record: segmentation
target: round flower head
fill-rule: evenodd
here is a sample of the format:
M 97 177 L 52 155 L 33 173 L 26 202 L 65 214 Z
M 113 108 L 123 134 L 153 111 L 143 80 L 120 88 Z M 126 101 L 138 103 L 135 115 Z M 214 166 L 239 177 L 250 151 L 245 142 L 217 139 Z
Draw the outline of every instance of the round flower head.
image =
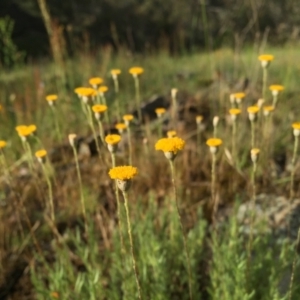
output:
M 75 134 L 69 134 L 68 137 L 69 142 L 72 148 L 73 147 L 75 146 L 75 141 L 77 137 L 77 135 Z
M 255 121 L 256 119 L 257 114 L 259 110 L 259 107 L 257 106 L 251 106 L 247 108 L 248 114 L 250 121 Z
M 172 138 L 176 136 L 177 134 L 178 133 L 174 130 L 169 130 L 171 131 L 167 131 L 167 134 L 168 138 Z
M 92 108 L 93 111 L 96 119 L 99 120 L 101 120 L 103 115 L 106 110 L 107 112 L 107 106 L 105 105 L 99 104 L 95 104 L 97 105 L 93 105 Z
M 214 154 L 218 151 L 218 148 L 221 144 L 222 146 L 222 140 L 218 138 L 211 138 L 207 140 L 206 143 L 209 146 L 210 150 L 211 153 Z
M 121 70 L 119 69 L 112 69 L 111 72 L 111 74 L 114 80 L 117 79 L 118 75 L 122 74 L 121 73 Z
M 46 96 L 46 100 L 51 107 L 55 102 L 56 100 L 57 102 L 58 96 L 55 94 L 51 94 Z
M 138 171 L 136 167 L 128 166 L 120 166 L 110 169 L 109 174 L 109 175 L 111 179 L 115 179 L 120 190 L 123 191 L 127 191 L 129 188 L 131 183 L 131 179 L 135 177 L 138 173 Z
M 89 84 L 90 84 L 95 88 L 97 88 L 97 86 L 103 83 L 103 79 L 99 77 L 93 77 L 89 79 Z
M 16 127 L 16 130 L 18 134 L 22 139 L 24 141 L 25 141 L 27 137 L 31 135 L 36 129 L 36 126 L 34 131 L 34 127 L 33 127 L 22 125 Z M 30 126 L 34 126 L 36 125 L 32 125 Z
M 300 122 L 295 122 L 292 124 L 293 132 L 294 136 L 297 137 L 300 135 Z
M 36 151 L 35 154 L 36 157 L 40 163 L 44 163 L 47 155 L 47 151 L 43 149 L 42 150 Z
M 86 103 L 88 102 L 88 98 L 90 97 L 94 97 L 96 93 L 94 89 L 92 88 L 88 88 L 80 87 L 75 89 L 75 93 Z
M 135 77 L 139 76 L 140 75 L 144 72 L 144 69 L 140 67 L 133 67 L 129 69 L 129 73 Z
M 100 86 L 98 89 L 98 90 L 102 95 L 106 92 L 108 91 L 108 87 L 103 85 L 104 86 Z
M 234 96 L 232 96 L 234 99 L 238 104 L 242 102 L 241 101 L 244 97 L 245 99 L 246 94 L 242 92 L 238 92 L 238 93 L 231 94 Z
M 107 143 L 108 149 L 111 153 L 115 153 L 117 151 L 118 145 L 121 140 L 121 136 L 116 134 L 110 134 L 112 135 L 107 135 L 105 138 L 105 142 Z
M 232 121 L 235 121 L 237 117 L 241 112 L 241 110 L 239 109 L 233 108 L 229 110 L 229 113 L 231 117 Z
M 203 116 L 201 115 L 197 115 L 196 117 L 196 121 L 197 125 L 200 125 L 201 124 L 203 120 Z
M 270 113 L 274 111 L 275 107 L 271 105 L 272 106 L 264 106 L 263 109 L 264 116 L 266 116 L 266 117 L 270 115 Z
M 267 68 L 272 60 L 274 59 L 274 56 L 269 54 L 262 54 L 264 55 L 260 55 L 258 58 L 261 62 L 261 64 L 263 68 Z
M 155 149 L 163 151 L 168 160 L 174 160 L 177 154 L 177 152 L 183 149 L 185 145 L 185 141 L 183 139 L 176 137 L 173 137 L 169 138 L 163 138 L 158 140 L 155 145 Z
M 280 92 L 284 90 L 284 86 L 280 85 L 271 85 L 269 88 L 272 93 L 272 94 L 275 98 L 279 93 Z
M 129 126 L 130 122 L 134 119 L 134 116 L 130 114 L 126 114 L 128 115 L 124 115 L 123 118 L 124 121 L 127 126 Z
M 28 126 L 28 130 L 32 133 L 31 134 L 35 133 L 37 129 L 36 125 L 32 124 Z
M 166 111 L 166 109 L 164 108 L 156 108 L 155 111 L 158 117 L 161 117 Z
M 124 131 L 127 127 L 128 126 L 124 123 L 117 123 L 115 126 L 115 127 L 119 132 L 120 134 L 124 132 Z
M 0 140 L 0 149 L 1 149 L 5 148 L 7 144 L 6 141 L 2 140 Z
M 251 159 L 253 163 L 256 163 L 258 159 L 260 151 L 260 149 L 256 148 L 252 148 L 250 154 L 251 152 Z

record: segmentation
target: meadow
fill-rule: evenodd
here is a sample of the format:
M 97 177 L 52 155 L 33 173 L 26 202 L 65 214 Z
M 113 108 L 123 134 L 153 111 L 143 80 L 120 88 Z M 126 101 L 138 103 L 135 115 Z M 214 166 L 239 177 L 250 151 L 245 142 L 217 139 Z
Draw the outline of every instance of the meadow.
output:
M 220 299 L 224 300 L 259 299 L 299 299 L 299 193 L 298 142 L 300 130 L 300 111 L 298 103 L 300 69 L 297 46 L 290 44 L 277 49 L 263 44 L 246 48 L 239 52 L 224 48 L 213 52 L 171 56 L 166 52 L 133 55 L 125 50 L 115 54 L 108 47 L 92 54 L 83 53 L 59 66 L 43 61 L 0 73 L 1 118 L 0 155 L 1 159 L 0 198 L 0 299 L 162 299 Z M 272 55 L 258 59 L 261 54 Z

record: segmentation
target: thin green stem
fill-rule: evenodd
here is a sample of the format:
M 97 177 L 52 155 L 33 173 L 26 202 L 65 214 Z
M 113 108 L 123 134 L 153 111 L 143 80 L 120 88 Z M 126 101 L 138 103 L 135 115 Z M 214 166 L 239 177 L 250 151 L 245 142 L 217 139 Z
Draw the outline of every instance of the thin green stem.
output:
M 140 95 L 140 89 L 139 78 L 138 76 L 134 76 L 135 88 L 136 98 L 136 102 L 138 114 L 138 119 L 141 124 L 142 121 L 142 114 L 141 110 Z
M 266 101 L 266 96 L 267 82 L 267 78 L 268 74 L 267 67 L 264 67 L 263 70 L 263 83 L 262 96 L 265 101 Z
M 97 119 L 98 127 L 99 127 L 100 137 L 103 144 L 104 142 L 104 133 L 103 126 L 101 120 Z
M 131 167 L 132 163 L 132 145 L 131 136 L 130 123 L 127 128 L 128 135 L 128 139 L 129 155 L 129 164 Z
M 184 231 L 184 226 L 183 228 L 182 218 L 180 212 L 178 201 L 175 176 L 175 171 L 174 162 L 171 160 L 169 160 L 171 169 L 171 173 L 173 186 L 175 201 L 177 213 L 180 225 L 183 238 L 184 246 L 186 257 L 188 273 L 189 283 L 189 294 L 190 300 L 194 299 L 193 298 L 192 289 L 192 274 L 191 270 L 190 257 L 187 244 L 187 240 Z
M 117 113 L 118 120 L 121 121 L 120 103 L 119 98 L 119 84 L 118 79 L 117 77 L 113 77 L 114 84 L 114 88 L 116 96 L 115 101 L 116 101 Z
M 216 220 L 215 220 L 218 207 L 217 203 L 216 194 L 216 157 L 216 153 L 212 153 L 212 160 L 211 177 L 211 188 L 212 206 L 213 207 L 212 216 L 213 224 L 215 224 Z
M 132 262 L 133 270 L 135 275 L 136 283 L 138 291 L 138 295 L 140 300 L 142 299 L 142 295 L 141 288 L 138 275 L 136 261 L 135 257 L 134 250 L 133 242 L 131 225 L 129 213 L 128 200 L 128 196 L 126 192 L 124 191 L 123 190 L 124 203 L 126 212 L 127 222 L 127 226 L 130 243 L 131 248 Z
M 272 105 L 275 109 L 276 108 L 278 99 L 278 95 L 273 95 L 273 98 Z
M 299 143 L 299 136 L 295 136 L 293 152 L 292 163 L 291 181 L 290 184 L 290 199 L 293 199 L 294 195 L 294 177 L 295 173 L 296 165 L 297 152 Z
M 251 147 L 252 149 L 255 148 L 255 122 L 253 121 L 251 121 Z
M 85 229 L 86 233 L 88 232 L 87 223 L 86 213 L 85 200 L 83 192 L 83 189 L 81 175 L 80 171 L 78 158 L 77 151 L 75 147 L 76 146 L 72 146 L 73 151 L 75 160 L 77 175 L 79 184 L 80 192 L 80 196 L 82 211 L 84 219 Z
M 109 113 L 108 115 L 108 111 L 107 109 L 104 113 L 105 117 L 105 120 L 107 124 L 110 124 Z M 104 94 L 101 94 L 102 101 L 105 106 L 107 106 L 107 103 L 106 98 Z
M 52 112 L 55 125 L 57 138 L 60 142 L 62 141 L 62 137 L 59 125 L 57 112 L 55 106 L 53 105 L 50 106 Z
M 199 152 L 201 148 L 201 130 L 200 125 L 197 125 L 197 147 L 196 145 L 197 152 Z
M 55 222 L 55 213 L 54 208 L 53 195 L 53 191 L 51 181 L 48 174 L 46 169 L 44 163 L 42 163 L 42 168 L 48 187 L 49 197 L 50 211 L 51 219 L 54 224 Z
M 233 160 L 235 163 L 236 153 L 236 143 L 237 127 L 236 120 L 233 120 L 232 127 L 232 154 Z

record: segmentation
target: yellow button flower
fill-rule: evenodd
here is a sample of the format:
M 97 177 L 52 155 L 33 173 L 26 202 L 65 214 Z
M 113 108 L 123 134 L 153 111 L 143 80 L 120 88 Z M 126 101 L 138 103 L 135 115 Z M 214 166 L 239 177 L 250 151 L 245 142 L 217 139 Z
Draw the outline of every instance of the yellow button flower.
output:
M 111 71 L 111 75 L 114 76 L 120 75 L 121 74 L 121 70 L 119 69 L 112 69 Z
M 53 102 L 57 100 L 58 98 L 59 97 L 55 94 L 51 94 L 46 96 L 46 100 L 49 102 Z
M 230 115 L 238 115 L 242 112 L 240 111 L 242 110 L 233 108 L 229 110 Z
M 155 145 L 155 149 L 163 151 L 167 159 L 172 160 L 176 158 L 177 152 L 183 149 L 185 145 L 185 141 L 182 139 L 178 137 L 173 137 L 171 138 L 163 138 L 158 140 Z
M 134 116 L 130 114 L 126 114 L 128 115 L 124 115 L 123 118 L 124 121 L 132 121 L 134 118 Z
M 93 105 L 92 108 L 93 112 L 96 113 L 103 113 L 107 110 L 107 106 L 105 105 L 99 104 L 95 104 L 97 105 Z
M 166 111 L 166 109 L 164 108 L 156 108 L 155 111 L 158 117 L 162 116 Z
M 105 142 L 110 145 L 114 145 L 119 143 L 121 140 L 121 136 L 116 134 L 110 134 L 112 135 L 107 135 L 105 138 Z
M 222 145 L 222 140 L 218 138 L 211 138 L 207 140 L 206 143 L 209 147 L 220 147 L 218 146 Z
M 94 87 L 96 87 L 101 84 L 103 83 L 103 79 L 99 77 L 93 77 L 89 79 L 89 84 L 90 84 Z
M 269 54 L 264 54 L 259 56 L 258 57 L 258 58 L 261 62 L 262 67 L 264 68 L 268 67 L 271 61 L 274 60 L 274 56 Z
M 130 180 L 139 173 L 136 167 L 128 166 L 119 166 L 111 169 L 110 168 L 109 175 L 111 179 L 116 179 L 124 181 L 125 180 Z
M 41 150 L 39 150 L 35 152 L 35 156 L 40 163 L 44 163 L 46 161 L 47 151 L 43 149 Z
M 133 67 L 129 69 L 129 73 L 133 75 L 133 76 L 137 76 L 142 74 L 144 73 L 144 69 L 140 67 Z
M 98 89 L 99 92 L 103 94 L 108 91 L 108 87 L 103 85 L 104 86 L 100 86 Z
M 0 149 L 1 149 L 5 148 L 7 144 L 6 141 L 2 140 L 0 140 Z

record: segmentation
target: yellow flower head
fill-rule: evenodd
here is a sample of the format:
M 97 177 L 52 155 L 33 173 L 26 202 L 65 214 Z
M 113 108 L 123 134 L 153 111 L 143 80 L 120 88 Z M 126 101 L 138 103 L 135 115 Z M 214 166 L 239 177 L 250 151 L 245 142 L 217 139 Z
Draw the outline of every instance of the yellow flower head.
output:
M 93 85 L 91 86 L 96 86 L 101 84 L 103 83 L 103 79 L 99 77 L 93 77 L 89 79 L 89 84 Z
M 128 115 L 124 115 L 123 118 L 124 121 L 128 121 L 129 122 L 133 120 L 134 118 L 134 116 L 130 114 L 126 114 Z
M 20 125 L 15 128 L 18 133 L 20 137 L 26 137 L 30 135 L 36 131 L 36 126 L 34 125 L 30 125 L 28 126 L 24 125 Z
M 47 153 L 47 151 L 43 149 L 42 150 L 36 151 L 35 154 L 36 158 L 42 158 L 46 157 Z
M 256 148 L 252 148 L 254 149 L 251 149 L 250 153 L 252 162 L 255 163 L 257 162 L 260 151 L 260 149 Z
M 230 115 L 239 115 L 241 112 L 241 110 L 239 109 L 233 108 L 229 110 Z
M 111 71 L 111 75 L 114 76 L 120 75 L 121 74 L 121 70 L 119 69 L 112 69 Z
M 272 55 L 266 54 L 262 54 L 264 55 L 260 55 L 258 58 L 261 62 L 261 64 L 263 68 L 267 68 L 270 63 L 274 58 L 274 56 Z
M 104 93 L 108 91 L 108 87 L 103 85 L 104 86 L 100 86 L 98 89 L 99 92 L 103 94 Z
M 123 181 L 131 180 L 135 176 L 138 174 L 138 171 L 136 167 L 128 166 L 120 166 L 110 169 L 109 174 L 109 175 L 111 179 L 115 179 Z
M 203 116 L 201 115 L 197 115 L 196 118 L 196 122 L 197 124 L 201 124 L 203 120 Z
M 178 133 L 174 130 L 169 130 L 171 131 L 167 131 L 167 134 L 168 138 L 171 138 L 176 136 L 177 134 Z
M 254 114 L 258 113 L 259 109 L 259 107 L 257 106 L 251 106 L 247 108 L 248 113 L 250 114 Z
M 115 126 L 116 129 L 120 132 L 121 132 L 127 128 L 127 125 L 124 123 L 117 123 Z
M 144 71 L 144 69 L 140 67 L 133 67 L 129 69 L 129 73 L 133 75 L 133 76 L 137 76 L 142 74 Z
M 284 90 L 284 86 L 280 85 L 272 85 L 268 88 L 272 91 L 279 91 L 277 92 L 282 91 Z
M 265 112 L 269 113 L 274 111 L 275 107 L 271 105 L 269 106 L 264 106 L 263 108 L 264 114 Z
M 95 96 L 95 90 L 92 88 L 79 87 L 74 90 L 77 95 L 81 97 L 86 97 Z
M 233 95 L 235 99 L 241 99 L 245 98 L 246 94 L 242 92 L 237 92 L 239 93 L 235 93 L 231 94 Z
M 6 141 L 2 140 L 0 140 L 0 149 L 1 149 L 5 148 L 7 144 Z
M 295 129 L 300 130 L 300 122 L 295 122 L 292 124 L 292 128 Z
M 105 138 L 105 142 L 110 145 L 114 145 L 118 144 L 121 140 L 121 136 L 116 134 L 110 134 L 112 135 L 107 135 Z
M 105 105 L 99 104 L 95 104 L 97 105 L 93 105 L 92 108 L 93 112 L 96 113 L 103 113 L 107 110 L 107 106 Z
M 155 111 L 158 116 L 159 116 L 163 115 L 166 111 L 166 109 L 164 108 L 156 108 Z
M 258 59 L 261 61 L 266 61 L 270 62 L 270 61 L 274 60 L 274 56 L 269 54 L 263 54 L 259 56 L 258 55 Z
M 207 140 L 206 143 L 209 147 L 220 147 L 218 146 L 222 145 L 222 140 L 218 138 L 211 138 Z
M 57 100 L 58 98 L 59 97 L 55 94 L 51 94 L 46 96 L 46 100 L 49 102 L 53 102 Z
M 260 152 L 260 149 L 256 148 L 252 148 L 254 149 L 251 149 L 251 154 L 256 154 L 257 156 Z
M 177 137 L 174 137 L 170 138 L 164 138 L 160 139 L 156 142 L 155 147 L 156 150 L 160 150 L 164 152 L 172 152 L 176 154 L 178 151 L 183 149 L 185 145 L 185 141 L 182 139 Z

